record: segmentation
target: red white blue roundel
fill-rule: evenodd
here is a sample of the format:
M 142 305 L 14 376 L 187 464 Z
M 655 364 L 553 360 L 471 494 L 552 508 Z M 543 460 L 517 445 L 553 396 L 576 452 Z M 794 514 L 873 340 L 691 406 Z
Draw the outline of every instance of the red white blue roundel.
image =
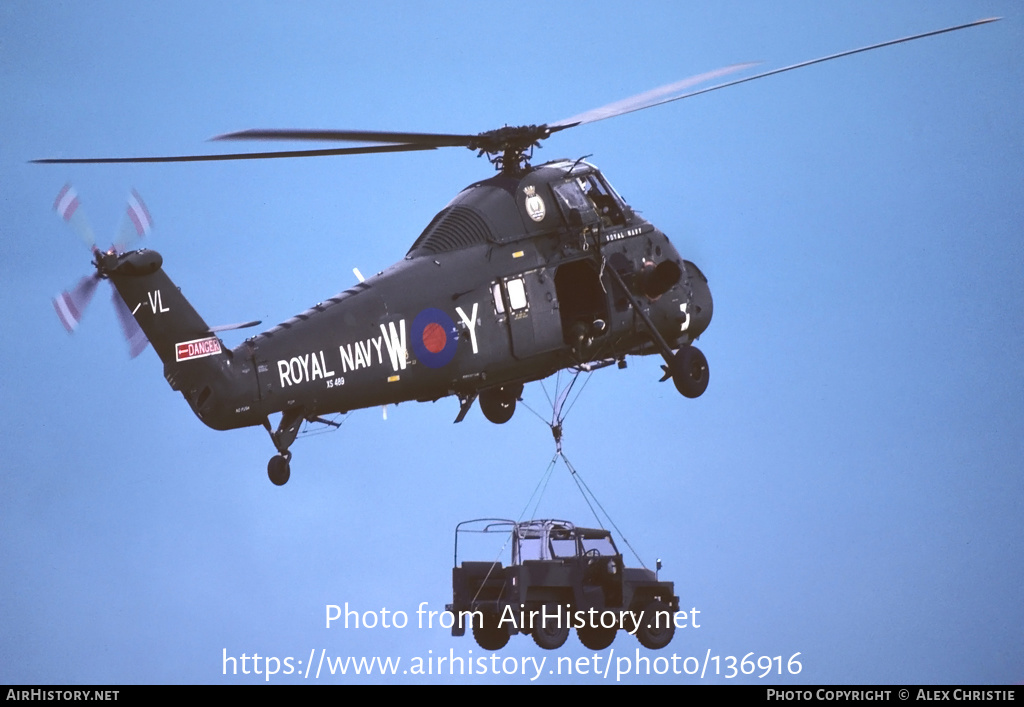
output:
M 423 309 L 414 319 L 411 328 L 411 345 L 418 360 L 429 368 L 440 368 L 449 363 L 454 356 L 457 348 L 458 334 L 454 321 L 444 312 L 435 308 Z

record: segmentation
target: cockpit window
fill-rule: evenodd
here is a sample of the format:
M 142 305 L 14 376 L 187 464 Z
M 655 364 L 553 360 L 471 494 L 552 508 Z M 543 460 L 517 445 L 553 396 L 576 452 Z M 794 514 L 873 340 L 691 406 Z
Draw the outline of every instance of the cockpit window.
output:
M 552 185 L 555 192 L 563 203 L 563 207 L 571 226 L 592 224 L 600 220 L 601 224 L 606 227 L 625 225 L 626 218 L 622 203 L 610 186 L 595 172 L 579 175 L 571 175 L 567 181 Z M 579 213 L 582 224 L 573 224 L 572 212 Z
M 585 195 L 580 185 L 575 178 L 568 181 L 552 185 L 554 191 L 562 202 L 567 215 L 574 211 L 579 213 L 582 219 L 582 223 L 589 223 L 597 220 L 594 204 Z
M 577 178 L 582 190 L 594 205 L 596 210 L 600 216 L 603 224 L 607 226 L 616 225 L 625 225 L 626 221 L 621 205 L 614 192 L 595 172 Z

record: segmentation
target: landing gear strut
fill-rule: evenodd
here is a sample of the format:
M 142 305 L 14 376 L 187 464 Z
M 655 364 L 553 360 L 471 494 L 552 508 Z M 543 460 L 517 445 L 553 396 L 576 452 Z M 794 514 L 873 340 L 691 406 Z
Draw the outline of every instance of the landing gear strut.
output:
M 301 409 L 285 410 L 276 431 L 271 431 L 269 420 L 264 420 L 264 425 L 270 434 L 272 440 L 279 453 L 271 458 L 267 466 L 267 472 L 271 482 L 277 486 L 283 486 L 290 479 L 290 462 L 292 455 L 288 449 L 296 437 L 304 418 Z
M 661 381 L 672 379 L 678 391 L 687 398 L 696 398 L 703 394 L 707 387 L 709 379 L 708 363 L 703 353 L 693 345 L 685 344 L 674 353 L 615 269 L 611 267 L 610 274 L 625 294 L 636 314 L 640 317 L 665 361 L 662 367 L 665 373 Z

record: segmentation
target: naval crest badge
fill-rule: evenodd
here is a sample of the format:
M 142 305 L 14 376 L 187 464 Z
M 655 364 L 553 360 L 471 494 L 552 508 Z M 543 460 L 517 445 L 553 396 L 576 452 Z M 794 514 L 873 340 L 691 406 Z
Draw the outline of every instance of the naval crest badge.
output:
M 541 196 L 536 193 L 536 187 L 532 185 L 524 187 L 524 193 L 526 197 L 525 206 L 527 212 L 532 220 L 536 222 L 540 222 L 545 218 L 546 212 L 546 206 Z

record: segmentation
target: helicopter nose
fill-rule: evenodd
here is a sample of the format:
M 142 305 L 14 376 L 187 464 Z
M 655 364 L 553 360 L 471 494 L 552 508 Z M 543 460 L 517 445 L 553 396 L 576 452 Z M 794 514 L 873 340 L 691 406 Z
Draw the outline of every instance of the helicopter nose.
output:
M 712 318 L 713 310 L 713 302 L 710 290 L 705 276 L 696 265 L 689 261 L 684 261 L 690 289 L 692 294 L 688 309 L 689 319 L 688 333 L 693 340 L 699 337 L 709 326 Z

